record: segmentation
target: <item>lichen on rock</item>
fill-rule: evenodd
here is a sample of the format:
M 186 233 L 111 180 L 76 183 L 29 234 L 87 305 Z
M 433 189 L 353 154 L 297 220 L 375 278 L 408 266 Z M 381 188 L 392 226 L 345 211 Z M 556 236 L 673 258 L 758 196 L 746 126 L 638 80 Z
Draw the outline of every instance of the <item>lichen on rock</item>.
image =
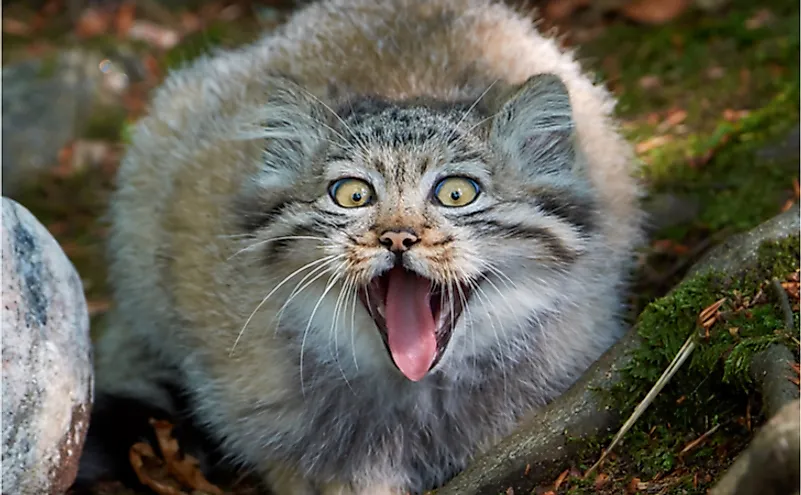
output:
M 87 429 L 93 396 L 92 356 L 87 307 L 80 278 L 56 241 L 28 210 L 5 196 L 2 200 L 2 350 L 3 372 L 2 403 L 2 479 L 3 493 L 26 495 L 65 492 L 73 482 Z

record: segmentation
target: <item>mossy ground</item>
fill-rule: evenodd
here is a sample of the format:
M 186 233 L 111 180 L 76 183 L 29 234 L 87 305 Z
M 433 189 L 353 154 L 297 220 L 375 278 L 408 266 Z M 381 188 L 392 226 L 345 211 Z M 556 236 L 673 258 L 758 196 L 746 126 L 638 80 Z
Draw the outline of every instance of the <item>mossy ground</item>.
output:
M 720 285 L 710 276 L 698 277 L 667 298 L 659 300 L 703 251 L 728 235 L 748 229 L 773 216 L 797 196 L 792 184 L 799 177 L 797 149 L 777 147 L 799 123 L 799 5 L 795 0 L 756 2 L 732 0 L 727 8 L 715 14 L 692 12 L 663 26 L 641 26 L 611 19 L 598 37 L 578 48 L 585 66 L 597 71 L 619 98 L 618 113 L 624 133 L 637 145 L 642 163 L 640 175 L 650 196 L 669 195 L 696 206 L 698 214 L 653 233 L 654 244 L 643 249 L 633 308 L 640 316 L 640 329 L 647 343 L 630 369 L 626 387 L 615 391 L 616 405 L 628 412 L 662 372 L 689 333 L 697 331 L 696 318 L 702 309 L 725 295 L 731 318 L 712 327 L 710 341 L 701 347 L 618 448 L 616 456 L 599 470 L 610 478 L 600 491 L 619 494 L 635 477 L 652 487 L 665 483 L 660 493 L 702 493 L 746 443 L 760 419 L 758 398 L 751 393 L 739 359 L 770 341 L 797 343 L 781 331 L 782 317 L 769 290 L 766 301 L 750 309 L 749 315 L 731 312 L 733 301 L 753 297 L 768 276 L 783 276 L 797 268 L 798 240 L 773 250 L 784 261 L 777 266 L 763 267 L 758 276 Z M 15 198 L 32 211 L 55 235 L 82 275 L 89 301 L 101 312 L 108 299 L 103 248 L 106 227 L 103 218 L 115 170 L 108 167 L 46 176 Z M 36 36 L 3 35 L 4 65 L 38 52 L 47 54 L 64 45 L 87 46 L 111 54 L 120 44 L 156 60 L 160 75 L 217 46 L 234 46 L 254 38 L 263 23 L 250 14 L 235 21 L 214 21 L 170 50 L 161 50 L 106 34 L 82 41 L 72 35 L 68 19 L 56 17 Z M 132 115 L 113 111 L 90 122 L 83 137 L 115 143 L 125 138 Z M 587 493 L 595 482 L 568 478 L 558 493 Z M 600 439 L 575 466 L 586 470 L 595 460 L 608 439 Z M 708 440 L 681 457 L 678 452 L 688 443 L 719 424 L 719 428 Z M 6 8 L 4 15 L 26 20 L 24 1 Z M 47 77 L 54 64 L 44 64 L 42 77 Z M 742 419 L 751 410 L 751 430 Z
M 758 266 L 735 277 L 709 272 L 694 276 L 668 295 L 649 304 L 638 318 L 637 326 L 645 344 L 634 353 L 632 363 L 625 369 L 623 382 L 608 394 L 610 405 L 626 415 L 630 414 L 671 361 L 689 336 L 705 334 L 698 321 L 699 313 L 723 297 L 725 302 L 720 308 L 721 318 L 709 329 L 709 336 L 700 337 L 695 352 L 616 449 L 618 454 L 614 460 L 605 463 L 598 472 L 610 477 L 602 492 L 613 493 L 626 487 L 635 476 L 643 483 L 660 486 L 663 493 L 704 494 L 740 450 L 746 445 L 757 425 L 765 418 L 760 417 L 759 400 L 748 373 L 751 357 L 773 343 L 788 345 L 798 358 L 798 306 L 794 308 L 795 328 L 786 329 L 778 295 L 771 288 L 772 279 L 784 280 L 799 269 L 799 236 L 792 236 L 782 241 L 762 245 Z M 597 439 L 586 452 L 586 462 L 577 465 L 584 470 L 594 463 L 610 438 Z M 594 476 L 590 481 L 567 487 L 567 493 L 577 493 L 595 482 Z M 685 454 L 680 453 L 690 443 L 710 431 L 705 441 Z

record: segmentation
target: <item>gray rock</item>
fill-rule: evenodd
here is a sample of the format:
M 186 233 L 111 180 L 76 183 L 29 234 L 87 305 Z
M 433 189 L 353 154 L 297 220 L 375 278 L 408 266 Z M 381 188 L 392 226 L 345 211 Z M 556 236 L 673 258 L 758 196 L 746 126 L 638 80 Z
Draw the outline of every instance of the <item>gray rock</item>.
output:
M 56 241 L 28 210 L 5 196 L 2 200 L 2 361 L 3 365 L 2 412 L 2 494 L 33 495 L 64 493 L 73 482 L 88 426 L 94 386 L 88 312 L 81 281 L 76 271 Z
M 733 236 L 725 242 L 711 251 L 694 265 L 687 274 L 687 278 L 706 270 L 713 270 L 728 273 L 736 273 L 740 268 L 752 264 L 758 254 L 759 246 L 765 241 L 783 239 L 791 235 L 798 235 L 801 227 L 801 213 L 796 203 L 792 208 L 761 224 L 750 231 Z
M 131 66 L 132 58 L 116 52 L 112 55 L 76 50 L 67 50 L 44 58 L 25 60 L 2 68 L 2 195 L 12 197 L 40 173 L 58 165 L 58 153 L 66 145 L 78 137 L 97 113 L 114 109 L 119 112 L 120 94 L 131 81 L 142 78 L 142 66 Z
M 785 136 L 784 139 L 765 146 L 757 151 L 757 158 L 764 160 L 781 160 L 798 159 L 801 148 L 801 126 L 797 125 Z

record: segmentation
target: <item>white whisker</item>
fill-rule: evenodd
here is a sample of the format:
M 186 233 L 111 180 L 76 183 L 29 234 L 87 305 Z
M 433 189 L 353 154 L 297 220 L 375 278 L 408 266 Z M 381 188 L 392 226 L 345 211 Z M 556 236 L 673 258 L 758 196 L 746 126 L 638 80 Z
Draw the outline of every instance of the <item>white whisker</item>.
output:
M 304 331 L 301 343 L 299 368 L 299 374 L 301 390 L 301 394 L 305 397 L 305 391 L 303 375 L 303 371 L 304 353 L 305 345 L 309 331 L 313 322 L 314 317 L 320 305 L 330 290 L 342 276 L 341 274 L 334 270 L 325 289 L 315 305 L 309 317 L 308 322 Z M 341 268 L 343 264 L 341 264 L 336 268 Z
M 304 265 L 287 276 L 268 293 L 261 301 L 249 316 L 238 334 L 232 347 L 229 353 L 229 357 L 232 356 L 235 349 L 245 330 L 254 316 L 258 311 L 276 291 L 295 276 L 305 270 L 313 266 L 321 263 L 325 263 L 334 259 L 341 257 L 345 255 L 331 255 L 313 261 Z
M 330 238 L 310 236 L 282 236 L 261 240 L 249 245 L 237 251 L 226 260 L 229 261 L 238 255 L 242 253 L 271 242 L 283 240 L 317 240 L 330 245 L 336 244 Z

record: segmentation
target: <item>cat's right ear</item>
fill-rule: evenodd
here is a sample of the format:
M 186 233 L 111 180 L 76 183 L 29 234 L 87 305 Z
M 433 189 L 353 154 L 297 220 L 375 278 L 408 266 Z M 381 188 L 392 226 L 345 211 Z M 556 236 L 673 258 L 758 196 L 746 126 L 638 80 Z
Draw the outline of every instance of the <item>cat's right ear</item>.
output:
M 541 74 L 530 77 L 524 84 L 513 88 L 500 90 L 492 99 L 495 113 L 490 130 L 490 140 L 526 172 L 538 175 L 570 172 L 575 164 L 574 123 L 568 90 L 560 78 L 552 74 Z

